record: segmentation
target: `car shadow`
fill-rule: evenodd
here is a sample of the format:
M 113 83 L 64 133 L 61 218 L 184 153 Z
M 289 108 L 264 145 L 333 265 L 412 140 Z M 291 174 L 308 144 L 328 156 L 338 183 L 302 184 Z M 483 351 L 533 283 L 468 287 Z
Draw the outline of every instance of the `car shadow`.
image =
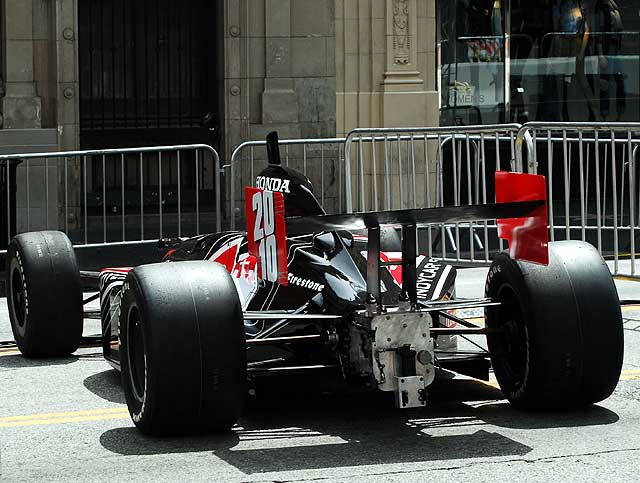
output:
M 83 383 L 86 388 L 93 393 L 101 398 L 114 403 L 124 404 L 126 403 L 120 380 L 120 373 L 114 369 L 104 371 L 94 374 L 84 379 Z
M 64 357 L 46 358 L 27 358 L 19 353 L 8 355 L 0 355 L 0 368 L 14 369 L 21 368 L 37 367 L 54 366 L 71 364 L 78 360 L 78 356 L 72 355 Z
M 197 452 L 210 452 L 246 474 L 280 471 L 397 463 L 417 463 L 426 461 L 525 455 L 533 449 L 494 430 L 495 426 L 505 428 L 553 428 L 611 424 L 618 421 L 618 415 L 597 405 L 576 411 L 528 413 L 514 409 L 504 399 L 500 390 L 476 380 L 454 379 L 432 385 L 428 406 L 424 409 L 398 410 L 393 407 L 389 393 L 321 393 L 292 385 L 280 386 L 273 384 L 272 389 L 250 404 L 246 414 L 231 432 L 223 434 L 156 438 L 143 435 L 135 427 L 125 427 L 108 430 L 100 436 L 101 445 L 111 452 L 124 455 L 146 455 Z M 118 388 L 116 371 L 107 371 L 86 380 L 84 385 L 99 394 L 111 379 Z
M 401 411 L 371 407 L 336 407 L 326 400 L 324 407 L 286 407 L 276 412 L 272 410 L 254 411 L 241 420 L 231 433 L 218 435 L 204 435 L 176 438 L 154 438 L 142 435 L 133 427 L 108 430 L 99 437 L 102 446 L 112 452 L 124 455 L 143 455 L 190 452 L 209 452 L 246 474 L 285 471 L 399 463 L 414 463 L 428 461 L 503 456 L 521 456 L 530 452 L 531 448 L 498 433 L 471 427 L 457 434 L 429 434 L 435 431 L 441 432 L 448 425 L 459 427 L 464 421 L 459 417 L 430 424 L 433 419 L 423 420 L 424 410 Z
M 396 410 L 387 393 L 350 393 L 326 394 L 304 390 L 275 390 L 252 402 L 246 415 L 232 431 L 226 434 L 155 438 L 143 435 L 134 427 L 125 427 L 108 430 L 99 437 L 102 446 L 112 452 L 124 455 L 144 455 L 191 452 L 210 452 L 246 474 L 288 470 L 315 469 L 335 467 L 501 456 L 523 456 L 532 449 L 499 433 L 486 430 L 484 422 L 473 416 L 473 409 L 462 402 L 464 392 L 473 398 L 492 399 L 503 397 L 500 392 L 491 387 L 470 383 L 453 397 L 452 388 L 435 392 L 429 409 Z M 112 376 L 104 374 L 84 383 L 95 392 Z
M 534 429 L 567 428 L 585 426 L 595 426 L 613 424 L 619 420 L 619 416 L 614 412 L 601 406 L 593 405 L 571 410 L 545 411 L 536 412 L 519 410 L 513 407 L 507 402 L 486 403 L 476 406 L 476 416 L 487 423 L 499 427 L 518 429 Z

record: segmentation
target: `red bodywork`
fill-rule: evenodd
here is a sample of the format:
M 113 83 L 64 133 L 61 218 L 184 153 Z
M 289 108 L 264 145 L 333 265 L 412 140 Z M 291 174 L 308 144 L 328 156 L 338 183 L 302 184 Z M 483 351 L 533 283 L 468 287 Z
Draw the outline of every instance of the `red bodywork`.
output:
M 545 265 L 548 265 L 548 218 L 545 176 L 528 174 L 497 171 L 495 177 L 496 203 L 544 200 L 544 204 L 535 210 L 531 217 L 498 219 L 498 236 L 509 242 L 509 254 L 513 259 L 524 260 Z
M 284 200 L 284 195 L 279 192 L 268 191 L 259 188 L 245 187 L 245 197 L 247 224 L 248 253 L 258 259 L 258 275 L 260 279 L 276 282 L 286 286 L 288 282 L 288 268 Z

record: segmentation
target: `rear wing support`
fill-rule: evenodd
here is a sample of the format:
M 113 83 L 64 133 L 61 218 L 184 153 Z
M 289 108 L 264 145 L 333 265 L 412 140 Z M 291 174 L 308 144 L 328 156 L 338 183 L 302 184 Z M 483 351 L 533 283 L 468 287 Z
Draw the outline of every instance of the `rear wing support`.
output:
M 409 301 L 412 308 L 417 307 L 417 268 L 416 264 L 417 254 L 417 225 L 413 223 L 401 225 L 402 235 L 402 297 Z M 369 297 L 370 312 L 380 313 L 382 309 L 381 299 L 380 271 L 381 267 L 380 256 L 380 245 L 381 231 L 379 226 L 368 227 L 367 264 L 366 280 Z
M 369 296 L 367 303 L 370 306 L 368 311 L 378 313 L 381 311 L 381 304 L 380 267 L 380 226 L 372 226 L 367 231 L 367 271 L 366 275 L 367 289 Z
M 415 224 L 407 224 L 402 226 L 402 291 L 408 298 L 412 308 L 417 307 L 417 288 L 416 290 L 417 276 L 416 258 L 417 252 L 417 228 Z

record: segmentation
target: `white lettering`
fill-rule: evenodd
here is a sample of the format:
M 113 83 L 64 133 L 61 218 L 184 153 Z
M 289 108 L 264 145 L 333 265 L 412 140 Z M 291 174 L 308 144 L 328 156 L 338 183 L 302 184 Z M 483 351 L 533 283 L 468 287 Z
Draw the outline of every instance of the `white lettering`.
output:
M 278 178 L 274 178 L 262 176 L 257 176 L 256 181 L 256 187 L 267 190 L 279 192 L 290 193 L 290 180 L 285 180 Z
M 289 272 L 288 278 L 289 284 L 298 286 L 312 290 L 317 291 L 321 291 L 324 289 L 324 285 L 313 281 L 296 276 Z

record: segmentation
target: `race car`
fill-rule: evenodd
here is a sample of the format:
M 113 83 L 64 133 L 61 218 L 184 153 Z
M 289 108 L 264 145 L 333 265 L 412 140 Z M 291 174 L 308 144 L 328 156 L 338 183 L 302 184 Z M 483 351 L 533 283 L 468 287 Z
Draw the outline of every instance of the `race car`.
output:
M 26 358 L 69 355 L 80 346 L 84 318 L 97 315 L 82 307 L 99 297 L 103 355 L 121 374 L 122 386 L 132 420 L 144 434 L 229 430 L 241 416 L 249 390 L 269 376 L 305 375 L 310 378 L 329 377 L 348 387 L 391 392 L 399 409 L 427 406 L 428 388 L 444 369 L 488 380 L 490 364 L 504 396 L 516 407 L 534 410 L 587 405 L 606 399 L 616 387 L 622 365 L 623 347 L 622 317 L 616 289 L 606 264 L 591 245 L 576 241 L 548 242 L 545 177 L 523 174 L 496 172 L 496 204 L 326 215 L 318 202 L 307 177 L 280 164 L 276 133 L 267 136 L 269 164 L 257 177 L 255 186 L 246 188 L 247 232 L 223 232 L 182 239 L 159 240 L 163 259 L 133 267 L 105 268 L 99 272 L 80 272 L 70 240 L 62 232 L 33 232 L 14 236 L 7 253 L 8 308 L 16 343 Z M 497 218 L 500 236 L 509 242 L 509 251 L 498 253 L 489 269 L 483 299 L 455 298 L 455 268 L 428 254 L 417 254 L 418 229 L 436 224 L 477 221 Z M 458 350 L 457 337 L 485 335 L 487 349 Z M 485 309 L 485 325 L 475 325 L 457 315 L 457 309 Z M 83 279 L 98 285 L 99 293 L 83 299 Z

